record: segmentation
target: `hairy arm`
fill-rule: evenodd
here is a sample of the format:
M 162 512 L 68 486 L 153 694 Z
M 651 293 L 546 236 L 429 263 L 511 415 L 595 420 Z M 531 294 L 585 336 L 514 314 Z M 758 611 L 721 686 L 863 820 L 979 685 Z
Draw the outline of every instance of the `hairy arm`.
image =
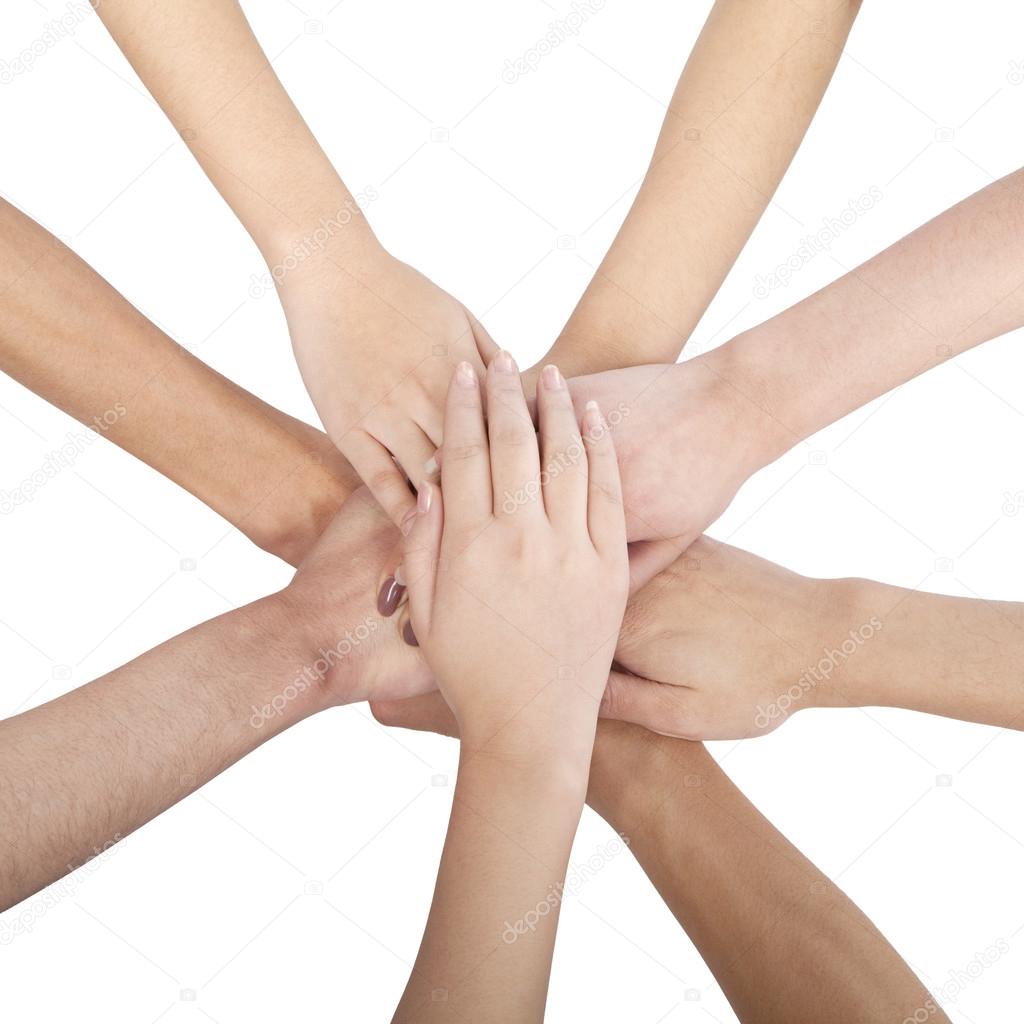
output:
M 363 700 L 379 692 L 421 693 L 433 684 L 418 658 L 399 640 L 394 621 L 376 616 L 374 604 L 379 568 L 393 541 L 390 525 L 364 491 L 351 497 L 284 591 L 197 626 L 79 689 L 0 723 L 0 844 L 0 907 L 7 908 L 109 847 L 270 738 L 308 715 L 334 705 Z

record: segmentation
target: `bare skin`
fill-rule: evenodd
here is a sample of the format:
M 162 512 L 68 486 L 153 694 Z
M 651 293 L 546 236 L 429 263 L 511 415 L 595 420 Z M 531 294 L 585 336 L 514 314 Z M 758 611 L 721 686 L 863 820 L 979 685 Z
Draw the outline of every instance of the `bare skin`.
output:
M 0 832 L 6 849 L 0 861 L 0 909 L 14 905 L 125 836 L 279 732 L 318 710 L 383 694 L 414 694 L 434 687 L 431 675 L 396 634 L 395 621 L 379 617 L 374 606 L 378 567 L 394 537 L 386 517 L 364 491 L 352 497 L 305 559 L 291 584 L 281 592 L 201 624 L 77 690 L 0 723 Z
M 283 303 L 298 364 L 327 431 L 397 524 L 412 505 L 410 491 L 390 456 L 415 486 L 441 437 L 443 394 L 454 362 L 466 358 L 479 373 L 497 350 L 482 326 L 457 300 L 382 249 L 363 212 L 367 198 L 349 191 L 288 97 L 235 0 L 187 0 L 171 5 L 135 0 L 105 0 L 96 12 L 260 249 Z M 799 5 L 786 0 L 718 0 L 676 88 L 644 182 L 619 235 L 551 353 L 571 374 L 675 358 L 749 236 L 799 145 L 835 68 L 859 3 L 816 0 Z M 526 376 L 532 395 L 539 366 Z
M 662 706 L 656 709 L 646 688 L 641 700 L 654 714 L 643 723 L 653 730 L 694 739 L 742 738 L 770 732 L 799 710 L 817 707 L 892 706 L 1007 728 L 1024 727 L 1024 699 L 1019 670 L 1024 653 L 1024 604 L 936 595 L 860 579 L 821 580 L 804 577 L 743 551 L 704 537 L 630 600 L 616 654 L 616 663 L 637 678 L 615 677 L 604 694 L 607 711 L 616 718 L 641 721 L 627 710 L 639 679 L 662 682 Z
M 648 363 L 674 362 L 763 214 L 797 150 L 827 88 L 861 3 L 817 0 L 795 4 L 787 0 L 717 0 L 693 48 L 671 99 L 644 181 L 614 241 L 545 361 L 557 361 L 569 377 Z M 540 365 L 527 375 L 534 380 Z
M 948 1024 L 948 1019 L 902 958 L 853 902 L 779 833 L 728 779 L 702 744 L 666 737 L 625 723 L 600 722 L 592 760 L 586 801 L 619 833 L 708 964 L 743 1024 L 817 1024 L 825 1020 L 858 1022 L 903 1021 L 920 1010 L 925 1020 Z M 384 724 L 456 735 L 455 718 L 437 693 L 406 701 L 372 704 L 375 716 Z M 813 984 L 796 964 L 813 964 Z
M 440 489 L 427 484 L 419 493 L 418 508 L 402 526 L 412 622 L 421 648 L 460 727 L 462 741 L 453 808 L 428 922 L 409 983 L 393 1018 L 397 1022 L 466 1020 L 507 1024 L 543 1021 L 558 914 L 551 897 L 564 882 L 569 854 L 583 805 L 599 707 L 628 591 L 627 551 L 617 468 L 611 436 L 596 406 L 588 409 L 580 429 L 564 379 L 552 365 L 543 372 L 538 392 L 539 438 L 534 435 L 518 373 L 510 356 L 503 352 L 491 363 L 486 380 L 488 418 L 484 423 L 482 390 L 469 363 L 460 364 L 449 390 L 444 429 L 453 457 L 445 461 Z M 536 480 L 542 458 L 579 448 L 578 470 L 546 478 L 532 498 L 509 514 L 499 496 Z M 530 935 L 519 937 L 514 923 L 542 904 L 549 908 Z

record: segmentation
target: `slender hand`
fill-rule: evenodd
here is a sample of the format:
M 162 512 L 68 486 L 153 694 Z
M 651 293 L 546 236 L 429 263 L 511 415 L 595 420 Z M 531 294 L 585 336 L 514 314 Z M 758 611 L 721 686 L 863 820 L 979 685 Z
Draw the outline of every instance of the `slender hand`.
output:
M 419 493 L 418 511 L 403 524 L 412 626 L 459 725 L 462 743 L 453 808 L 430 915 L 413 973 L 394 1018 L 398 1022 L 451 1020 L 453 1015 L 480 1022 L 539 1022 L 543 1019 L 562 883 L 583 803 L 600 701 L 626 600 L 628 579 L 624 524 L 615 456 L 610 435 L 595 405 L 587 408 L 582 438 L 565 382 L 553 366 L 544 371 L 538 396 L 540 452 L 512 358 L 501 352 L 487 371 L 487 425 L 478 381 L 469 363 L 460 364 L 449 391 L 445 427 L 447 449 L 440 490 L 428 484 Z M 527 493 L 539 475 L 541 459 L 565 458 L 564 469 Z M 506 509 L 500 496 L 508 490 L 527 495 L 517 507 Z M 528 932 L 518 924 L 543 905 L 539 925 Z
M 817 430 L 950 357 L 1024 324 L 1024 171 L 1017 171 L 957 204 L 840 279 L 782 313 L 712 351 L 677 365 L 635 367 L 572 379 L 570 383 L 578 407 L 590 397 L 599 401 L 613 423 L 620 458 L 630 540 L 677 537 L 680 553 L 718 517 L 747 478 Z
M 0 831 L 6 851 L 0 861 L 0 908 L 7 909 L 119 840 L 285 728 L 326 707 L 382 695 L 411 695 L 432 688 L 431 677 L 396 635 L 393 620 L 381 619 L 373 608 L 378 568 L 392 541 L 392 529 L 364 490 L 349 500 L 284 591 L 199 625 L 81 688 L 0 723 Z
M 480 371 L 494 347 L 479 323 L 451 296 L 380 247 L 363 214 L 366 197 L 349 192 L 289 98 L 235 0 L 176 0 L 174 5 L 140 0 L 104 0 L 96 10 L 119 46 L 189 146 L 196 159 L 258 245 L 282 300 L 299 368 L 326 430 L 397 524 L 414 501 L 404 477 L 418 484 L 426 461 L 440 442 L 444 392 L 454 364 L 467 359 Z
M 818 1024 L 822 1021 L 902 1021 L 910 1018 L 948 1024 L 948 1018 L 895 950 L 856 905 L 772 826 L 732 783 L 701 744 L 657 735 L 637 726 L 604 721 L 598 726 L 586 802 L 619 833 L 706 961 L 743 1024 Z M 445 702 L 435 693 L 409 700 L 372 704 L 374 715 L 384 724 L 456 735 L 457 725 Z
M 833 73 L 860 4 L 822 0 L 796 4 L 788 0 L 717 0 L 689 57 L 670 103 L 647 174 L 614 243 L 544 362 L 555 361 L 572 376 L 633 365 L 674 361 L 708 306 L 762 214 L 802 140 Z M 540 365 L 529 372 L 531 380 L 539 373 Z

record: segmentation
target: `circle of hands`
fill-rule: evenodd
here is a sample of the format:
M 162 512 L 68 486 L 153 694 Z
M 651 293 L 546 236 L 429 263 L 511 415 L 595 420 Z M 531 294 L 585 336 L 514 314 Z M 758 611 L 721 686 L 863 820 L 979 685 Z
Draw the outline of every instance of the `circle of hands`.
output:
M 20 769 L 37 780 L 60 751 L 93 749 L 103 728 L 88 717 L 88 700 L 131 706 L 138 685 L 190 665 L 205 680 L 225 656 L 272 636 L 266 652 L 206 714 L 220 714 L 231 752 L 210 748 L 207 767 L 109 820 L 128 832 L 273 733 L 323 708 L 367 700 L 381 723 L 457 736 L 462 747 L 455 803 L 425 939 L 396 1019 L 439 1019 L 456 1004 L 477 1020 L 542 1019 L 559 898 L 541 914 L 537 895 L 560 885 L 584 800 L 617 826 L 636 828 L 636 853 L 683 924 L 691 922 L 711 960 L 722 938 L 701 931 L 699 905 L 678 894 L 663 836 L 642 823 L 679 813 L 686 786 L 723 813 L 712 834 L 727 877 L 749 869 L 752 856 L 727 823 L 742 821 L 758 847 L 785 843 L 730 784 L 698 741 L 763 736 L 805 708 L 893 705 L 1004 727 L 1019 721 L 1013 670 L 1018 608 L 921 594 L 863 580 L 813 580 L 705 536 L 748 478 L 822 427 L 943 359 L 1024 323 L 1024 301 L 1016 305 L 1020 171 L 970 197 L 845 277 L 769 321 L 683 363 L 674 362 L 758 217 L 738 201 L 715 210 L 723 257 L 689 288 L 673 283 L 672 252 L 654 267 L 667 182 L 689 159 L 684 144 L 717 145 L 712 129 L 681 128 L 686 93 L 681 82 L 644 185 L 606 259 L 545 359 L 523 371 L 463 304 L 379 245 L 361 209 L 312 256 L 274 277 L 298 365 L 325 433 L 271 409 L 184 354 L 174 366 L 231 424 L 228 435 L 261 430 L 243 514 L 218 494 L 208 498 L 258 544 L 298 567 L 283 591 L 188 633 L 75 693 L 4 723 L 16 748 L 23 728 L 42 739 Z M 4 369 L 77 414 L 97 397 L 67 392 L 68 375 L 29 347 L 60 323 L 102 315 L 110 336 L 145 338 L 162 375 L 172 343 L 29 218 L 5 203 L 0 213 L 12 247 L 29 256 L 24 307 L 16 312 Z M 779 862 L 772 886 L 821 886 L 828 918 L 793 919 L 788 950 L 828 933 L 839 956 L 827 965 L 829 997 L 851 1001 L 834 1019 L 883 1019 L 875 1011 L 942 1021 L 943 1012 L 859 911 L 794 851 Z M 806 116 L 765 98 L 795 150 L 831 73 L 858 5 L 838 5 L 809 33 L 805 11 L 791 11 L 793 38 L 813 51 L 804 68 L 792 40 L 788 85 L 806 94 Z M 270 264 L 293 248 L 305 218 L 268 203 L 284 220 L 262 226 L 234 191 L 256 165 L 222 174 L 215 120 L 235 153 L 240 147 L 219 112 L 183 138 L 244 222 Z M 82 827 L 69 860 L 65 824 L 56 813 L 31 857 L 0 874 L 7 905 L 40 888 L 104 836 L 98 815 Z M 777 1016 L 759 1017 L 758 1000 L 777 964 L 763 975 L 723 967 L 730 1000 L 749 1019 L 824 1020 L 816 992 L 777 991 Z M 154 448 L 146 431 L 118 415 L 100 429 L 182 483 L 186 456 Z M 129 7 L 108 0 L 98 12 L 131 59 L 147 42 Z M 225 446 L 198 442 L 216 416 L 190 411 L 195 427 L 179 448 L 216 478 Z M 258 47 L 232 5 L 211 4 L 209 16 L 261 67 Z M 728 14 L 710 21 L 691 61 L 695 78 L 720 32 L 735 44 L 740 28 Z M 169 761 L 205 733 L 156 728 L 150 742 Z M 823 324 L 867 323 L 889 348 L 859 347 Z M 352 200 L 310 138 L 303 143 L 336 197 Z M 15 809 L 50 799 L 38 782 L 11 787 Z M 278 83 L 262 81 L 284 121 L 303 139 Z M 125 765 L 93 765 L 99 793 L 112 791 Z M 739 132 L 743 110 L 723 95 L 723 137 Z M 277 519 L 254 513 L 277 502 L 291 479 L 297 499 Z M 766 159 L 759 191 L 770 195 L 786 167 Z M 60 314 L 39 314 L 44 294 L 75 297 Z M 166 108 L 161 68 L 139 69 Z M 109 383 L 119 371 L 98 345 L 94 354 Z M 296 661 L 304 665 L 302 681 L 281 684 Z M 842 935 L 828 931 L 841 917 L 856 923 Z M 480 962 L 478 948 L 503 953 Z

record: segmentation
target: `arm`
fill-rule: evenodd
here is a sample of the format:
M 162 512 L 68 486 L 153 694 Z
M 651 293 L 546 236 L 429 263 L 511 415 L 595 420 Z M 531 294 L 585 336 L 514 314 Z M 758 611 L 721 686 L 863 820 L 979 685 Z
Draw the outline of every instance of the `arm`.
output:
M 674 361 L 724 279 L 769 202 L 800 143 L 834 71 L 860 3 L 825 0 L 796 4 L 786 0 L 717 0 L 693 49 L 671 100 L 647 173 L 624 223 L 548 357 L 575 375 L 632 365 Z
M 685 555 L 633 597 L 627 610 L 615 660 L 636 677 L 614 677 L 605 693 L 606 713 L 663 732 L 695 739 L 741 738 L 770 732 L 798 710 L 815 707 L 892 706 L 1009 728 L 1024 727 L 1024 696 L 1020 683 L 1020 666 L 1024 658 L 1024 604 L 936 595 L 859 579 L 822 580 L 806 578 L 746 552 L 703 537 Z M 662 706 L 652 700 L 649 682 L 661 683 Z
M 373 612 L 379 562 L 385 557 L 393 534 L 383 515 L 363 492 L 350 499 L 285 591 L 199 625 L 79 689 L 0 723 L 0 831 L 5 852 L 0 861 L 0 908 L 8 908 L 112 845 L 276 734 L 309 715 L 330 706 L 362 700 L 378 692 L 421 693 L 433 684 L 419 661 L 399 639 L 392 620 L 380 618 Z
M 850 899 L 779 833 L 732 783 L 701 744 L 657 735 L 634 725 L 604 722 L 598 726 L 586 802 L 628 841 L 630 849 L 713 972 L 740 1020 L 747 1024 L 766 1024 L 777 1021 L 812 1024 L 824 1020 L 901 1022 L 920 1008 L 930 1022 L 949 1021 L 894 948 Z M 382 724 L 456 734 L 458 727 L 444 701 L 430 694 L 409 701 L 374 703 L 371 710 Z
M 962 201 L 824 289 L 712 351 L 677 365 L 635 367 L 577 378 L 571 384 L 578 407 L 592 397 L 608 410 L 620 410 L 616 432 L 630 540 L 678 537 L 680 552 L 720 515 L 747 478 L 816 431 L 933 366 L 1024 323 L 1024 171 L 1017 171 Z
M 166 336 L 68 248 L 11 205 L 0 200 L 0 368 L 27 387 L 173 480 L 233 523 L 258 545 L 296 565 L 359 480 L 323 433 L 278 411 L 224 378 Z
M 815 1024 L 823 1020 L 899 1022 L 909 1018 L 948 1024 L 948 1018 L 897 952 L 851 900 L 779 833 L 736 788 L 701 744 L 655 735 L 635 726 L 603 724 L 595 747 L 588 801 L 614 829 L 630 838 L 630 849 L 710 968 L 743 1024 L 782 1021 L 792 1024 Z M 680 785 L 684 777 L 700 780 L 696 786 Z
M 456 300 L 383 250 L 362 214 L 361 197 L 354 197 L 342 181 L 286 93 L 235 0 L 180 0 L 173 4 L 124 0 L 103 0 L 96 12 L 188 145 L 196 159 L 259 247 L 283 304 L 299 368 L 328 433 L 398 524 L 414 501 L 392 454 L 415 484 L 440 438 L 444 388 L 455 361 L 468 359 L 479 371 L 493 346 L 482 327 Z
M 600 700 L 626 598 L 628 576 L 624 526 L 612 440 L 595 406 L 587 410 L 582 439 L 565 383 L 553 367 L 545 371 L 538 394 L 541 449 L 547 454 L 575 452 L 575 462 L 512 512 L 503 511 L 501 495 L 538 479 L 540 454 L 520 381 L 510 357 L 501 353 L 487 372 L 487 422 L 485 427 L 480 389 L 468 362 L 460 366 L 449 391 L 445 430 L 452 457 L 444 460 L 441 491 L 427 484 L 420 493 L 418 512 L 405 525 L 404 566 L 409 579 L 409 606 L 416 637 L 460 726 L 462 742 L 453 809 L 428 922 L 413 973 L 394 1017 L 397 1022 L 450 1020 L 453 1014 L 480 1022 L 542 1021 L 561 894 L 570 849 L 582 808 Z

